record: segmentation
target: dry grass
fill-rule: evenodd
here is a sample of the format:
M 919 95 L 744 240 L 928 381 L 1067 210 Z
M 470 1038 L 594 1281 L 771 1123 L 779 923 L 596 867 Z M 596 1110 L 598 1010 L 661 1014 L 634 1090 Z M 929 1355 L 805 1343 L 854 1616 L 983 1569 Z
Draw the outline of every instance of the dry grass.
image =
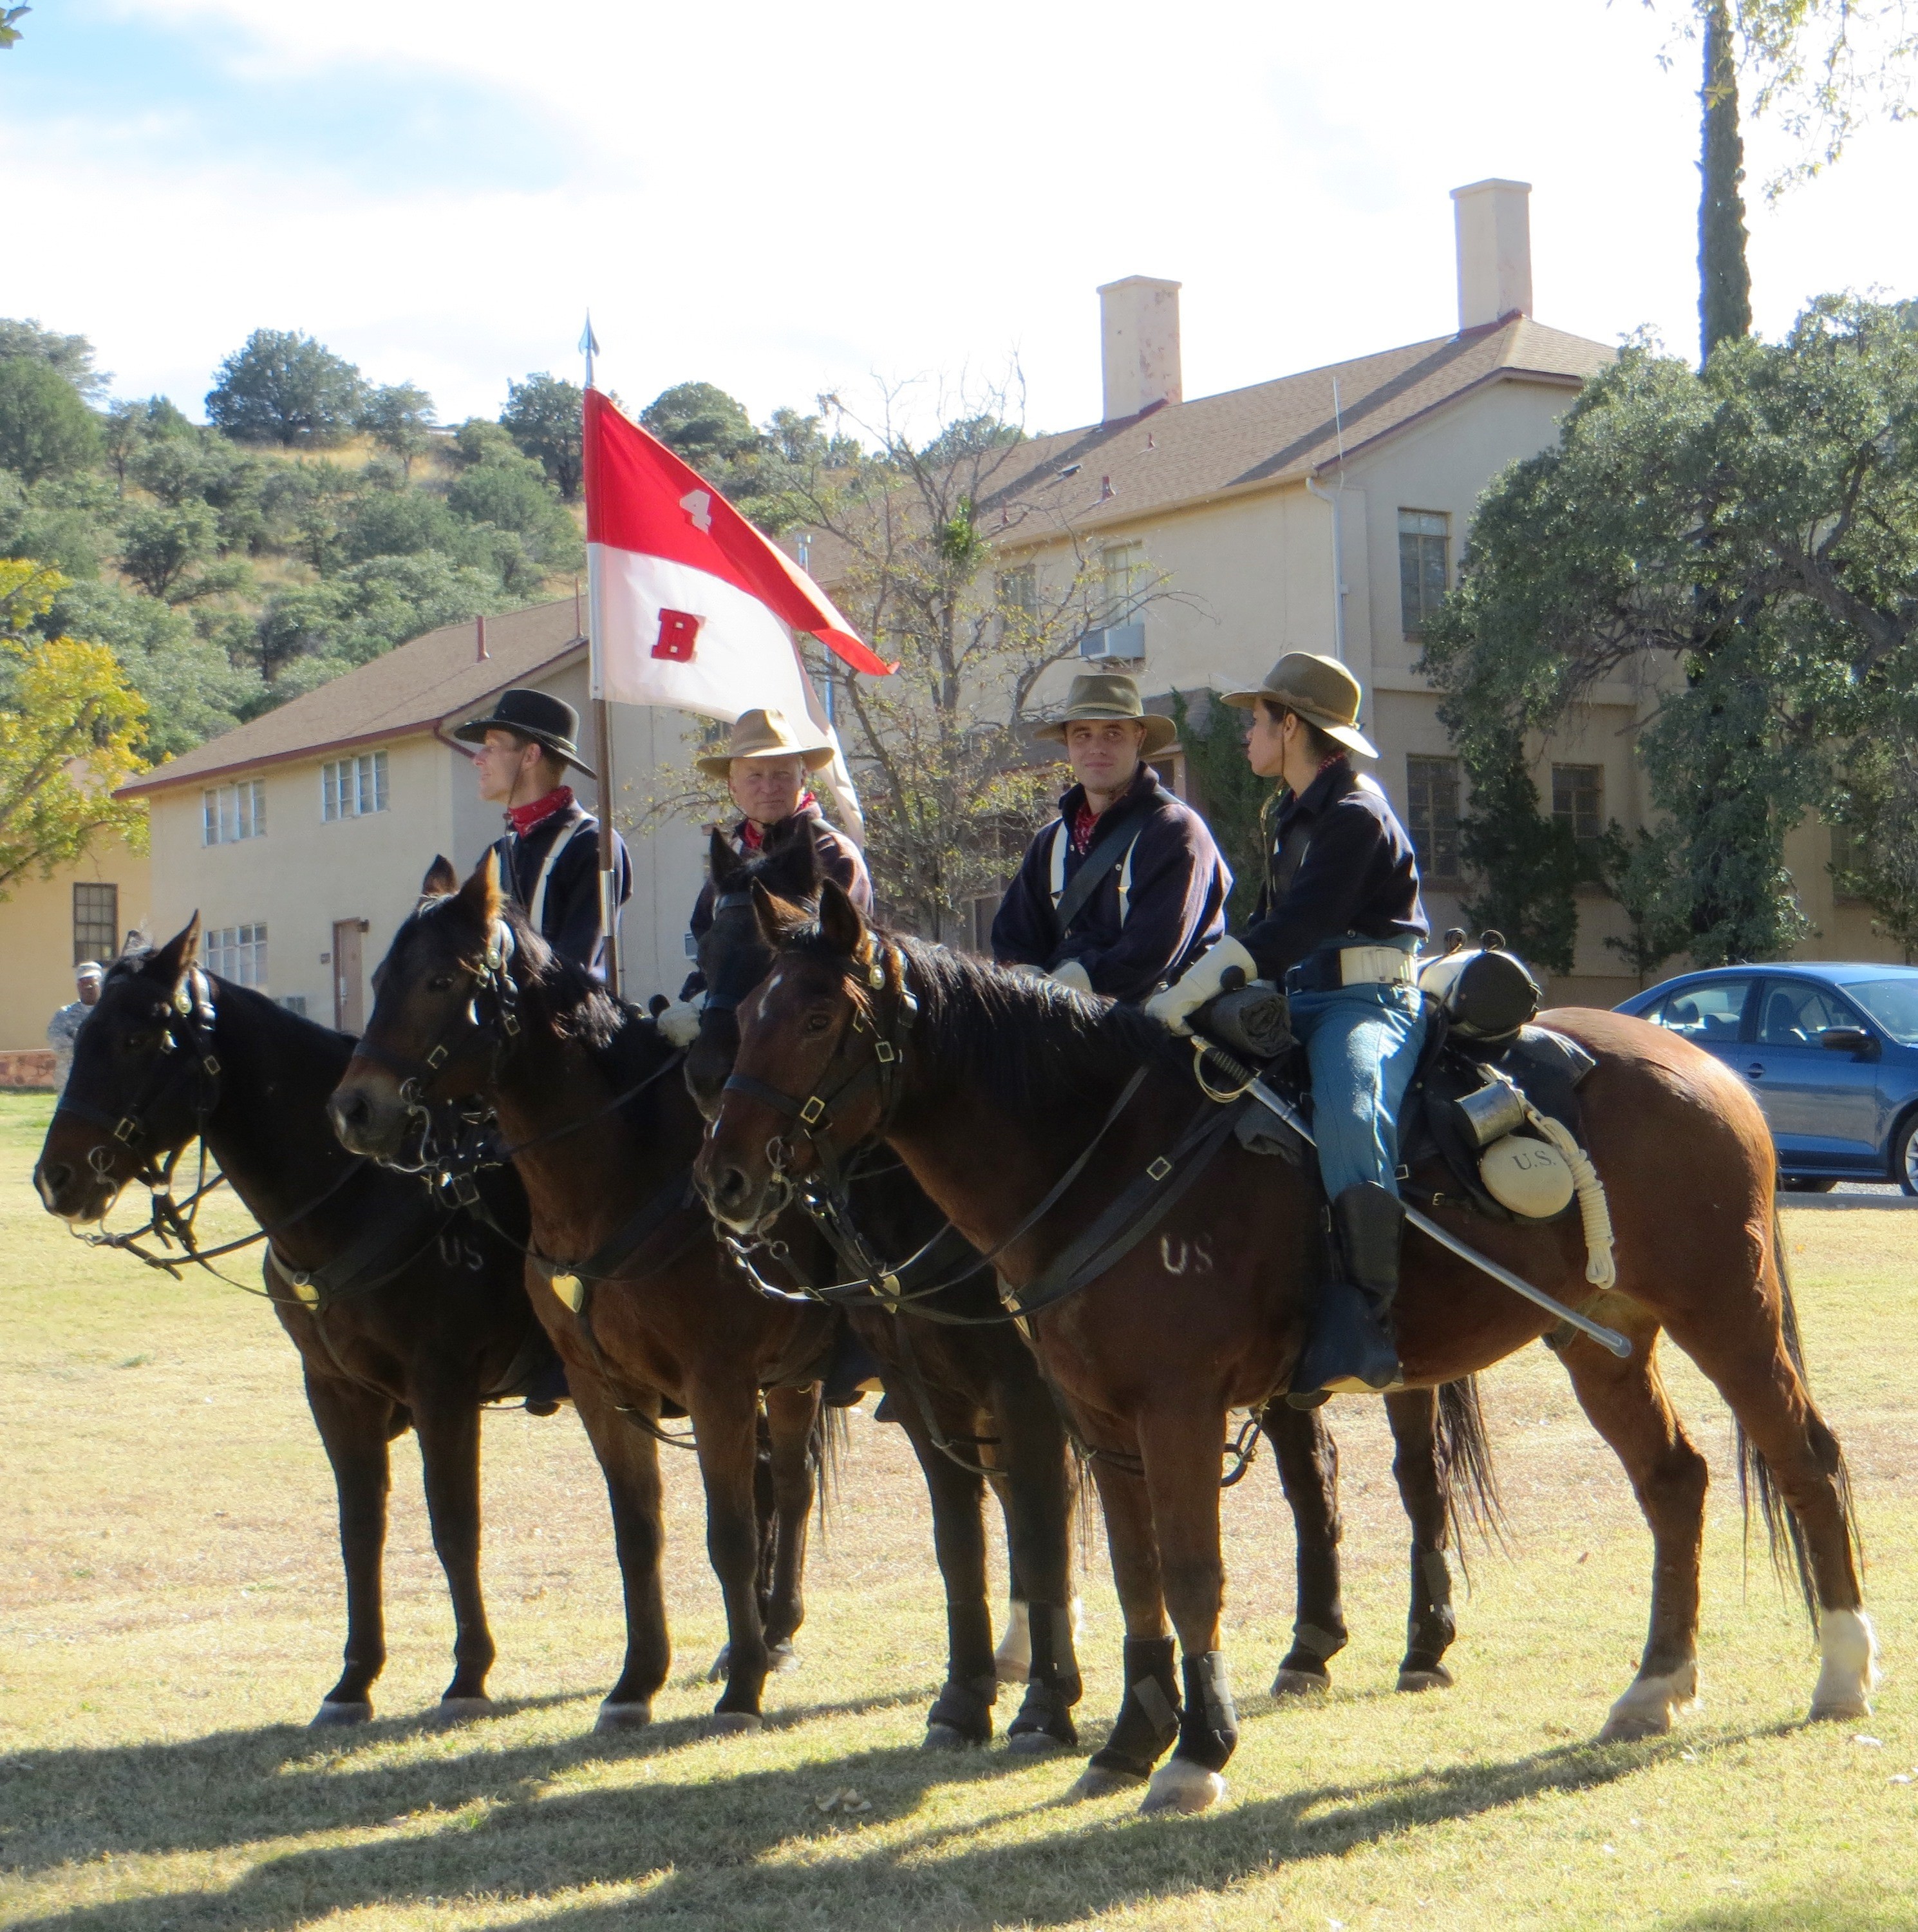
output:
M 1254 1927 L 1909 1927 L 1918 1923 L 1918 1726 L 1904 1667 L 1918 1606 L 1912 1300 L 1918 1215 L 1800 1214 L 1788 1220 L 1815 1387 L 1853 1459 L 1872 1562 L 1869 1586 L 1892 1673 L 1869 1729 L 1800 1727 L 1815 1672 L 1803 1618 L 1782 1603 L 1761 1557 L 1745 1587 L 1725 1413 L 1688 1364 L 1671 1368 L 1680 1404 L 1715 1468 L 1703 1649 L 1707 1709 L 1665 1743 L 1599 1750 L 1587 1742 L 1635 1666 L 1647 1606 L 1649 1545 L 1616 1465 L 1581 1421 L 1555 1364 L 1534 1349 L 1489 1378 L 1488 1400 L 1518 1540 L 1515 1557 L 1477 1558 L 1450 1693 L 1407 1700 L 1389 1690 L 1402 1631 L 1404 1534 L 1377 1413 L 1342 1402 L 1353 1641 L 1326 1702 L 1275 1711 L 1258 1693 L 1284 1647 L 1291 1580 L 1287 1527 L 1269 1468 L 1227 1498 L 1232 1654 L 1246 1721 L 1228 1808 L 1202 1820 L 1143 1822 L 1124 1798 L 1063 1808 L 1071 1766 L 923 1756 L 916 1748 L 943 1640 L 922 1495 L 897 1432 L 857 1419 L 843 1499 L 814 1564 L 802 1671 L 774 1682 L 775 1724 L 756 1738 L 703 1741 L 697 1726 L 713 1694 L 694 1678 L 721 1635 L 691 1470 L 672 1459 L 670 1588 L 681 1664 L 649 1735 L 605 1741 L 589 1730 L 620 1642 L 616 1588 L 596 1470 L 572 1419 L 489 1418 L 487 1564 L 505 1715 L 451 1732 L 424 1720 L 449 1670 L 450 1619 L 427 1543 L 411 1442 L 397 1445 L 382 1720 L 350 1737 L 299 1729 L 334 1672 L 341 1631 L 330 1480 L 300 1397 L 295 1360 L 263 1304 L 211 1282 L 176 1284 L 72 1244 L 25 1185 L 48 1102 L 0 1096 L 0 1454 L 9 1562 L 0 1580 L 0 1922 L 115 1932 L 175 1928 L 547 1927 L 594 1932 L 658 1920 L 712 1928 Z M 1087 1729 L 1101 1735 L 1116 1703 L 1118 1625 L 1100 1558 L 1089 1580 Z M 826 1815 L 817 1801 L 850 1785 L 872 1808 Z

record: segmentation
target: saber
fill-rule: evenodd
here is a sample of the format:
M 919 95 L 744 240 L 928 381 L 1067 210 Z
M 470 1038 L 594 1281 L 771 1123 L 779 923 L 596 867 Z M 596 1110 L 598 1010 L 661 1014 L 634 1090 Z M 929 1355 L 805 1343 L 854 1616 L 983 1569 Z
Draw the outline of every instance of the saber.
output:
M 1633 1346 L 1627 1338 L 1574 1310 L 1473 1248 L 1418 1210 L 1401 1202 L 1403 1218 L 1443 1247 L 1529 1301 L 1555 1315 L 1621 1360 L 1629 1359 Z M 1264 1082 L 1254 1076 L 1242 1090 L 1250 1094 L 1311 1145 L 1316 1147 L 1315 1138 L 1297 1111 Z M 1230 1061 L 1213 1048 L 1215 1057 Z M 1235 1073 L 1245 1071 L 1235 1064 Z

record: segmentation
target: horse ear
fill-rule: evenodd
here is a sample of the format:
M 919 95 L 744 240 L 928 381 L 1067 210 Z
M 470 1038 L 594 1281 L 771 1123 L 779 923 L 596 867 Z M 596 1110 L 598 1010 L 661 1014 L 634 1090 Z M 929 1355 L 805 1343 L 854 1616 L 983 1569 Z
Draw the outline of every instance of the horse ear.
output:
M 722 829 L 716 825 L 712 827 L 709 845 L 709 873 L 716 890 L 721 892 L 727 889 L 746 862 Z
M 149 958 L 142 970 L 170 988 L 177 986 L 187 972 L 199 962 L 201 928 L 200 914 L 196 909 L 186 926 Z
M 482 860 L 459 890 L 458 898 L 484 929 L 489 931 L 503 911 L 505 900 L 499 884 L 497 853 L 490 847 Z
M 777 893 L 787 898 L 812 901 L 817 899 L 822 872 L 812 820 L 797 815 L 774 841 L 768 842 L 766 860 L 760 874 Z
M 777 949 L 808 922 L 805 912 L 774 896 L 757 877 L 751 881 L 751 890 L 755 916 L 761 934 L 768 944 Z
M 849 895 L 836 880 L 827 879 L 820 890 L 819 922 L 821 934 L 835 950 L 856 959 L 865 959 L 869 950 L 869 932 L 864 919 Z
M 459 890 L 460 883 L 457 874 L 450 861 L 443 855 L 437 855 L 423 878 L 420 896 L 421 901 L 449 896 Z

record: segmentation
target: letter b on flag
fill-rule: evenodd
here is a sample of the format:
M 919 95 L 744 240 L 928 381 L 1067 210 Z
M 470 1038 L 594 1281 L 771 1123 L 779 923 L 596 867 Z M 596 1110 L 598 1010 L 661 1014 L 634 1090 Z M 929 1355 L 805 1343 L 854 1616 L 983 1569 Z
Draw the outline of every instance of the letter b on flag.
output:
M 671 609 L 662 609 L 660 613 L 658 637 L 651 651 L 652 658 L 685 662 L 693 659 L 697 634 L 703 621 L 700 616 Z

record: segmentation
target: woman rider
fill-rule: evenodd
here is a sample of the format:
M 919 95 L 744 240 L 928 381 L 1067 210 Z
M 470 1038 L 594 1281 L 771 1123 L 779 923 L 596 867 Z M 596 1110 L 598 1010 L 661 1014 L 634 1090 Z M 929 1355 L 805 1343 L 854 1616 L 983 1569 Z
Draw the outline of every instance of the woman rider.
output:
M 1177 1032 L 1189 1032 L 1188 1017 L 1221 992 L 1229 969 L 1284 986 L 1294 1031 L 1307 1049 L 1321 1178 L 1332 1208 L 1338 1256 L 1291 1382 L 1293 1405 L 1311 1407 L 1347 1378 L 1379 1390 L 1400 1379 L 1389 1315 L 1398 1282 L 1402 1220 L 1398 1205 L 1397 1118 L 1423 1048 L 1427 1029 L 1414 980 L 1416 950 L 1428 932 L 1412 844 L 1378 784 L 1352 767 L 1352 754 L 1374 760 L 1378 754 L 1356 727 L 1362 689 L 1344 665 L 1323 656 L 1293 652 L 1281 658 L 1259 688 L 1227 694 L 1225 702 L 1254 713 L 1246 748 L 1254 773 L 1281 780 L 1266 886 L 1243 938 L 1224 938 L 1145 1008 Z

